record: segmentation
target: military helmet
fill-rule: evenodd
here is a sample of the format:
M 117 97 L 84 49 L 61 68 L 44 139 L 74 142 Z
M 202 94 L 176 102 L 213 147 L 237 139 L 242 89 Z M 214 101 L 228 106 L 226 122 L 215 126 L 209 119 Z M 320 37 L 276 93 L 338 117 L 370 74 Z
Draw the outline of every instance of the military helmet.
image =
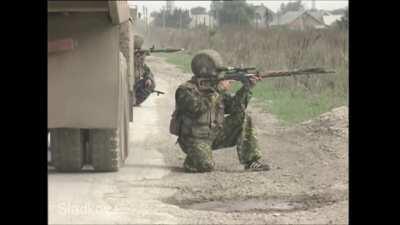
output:
M 223 67 L 223 62 L 221 57 L 219 53 L 214 50 L 210 49 L 205 49 L 207 50 L 203 50 L 196 53 L 191 62 L 191 67 L 192 71 L 195 76 L 200 77 L 218 76 L 220 74 L 219 73 L 218 69 L 222 67 Z
M 142 36 L 138 35 L 134 35 L 134 48 L 136 49 L 140 49 L 142 46 L 144 42 L 144 40 Z

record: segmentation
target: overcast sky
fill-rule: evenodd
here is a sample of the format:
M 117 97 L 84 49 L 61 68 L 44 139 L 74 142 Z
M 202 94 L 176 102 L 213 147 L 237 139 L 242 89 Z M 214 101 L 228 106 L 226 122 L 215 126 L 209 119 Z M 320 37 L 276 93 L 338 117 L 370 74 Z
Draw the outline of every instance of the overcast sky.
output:
M 156 1 L 146 0 L 144 1 L 128 1 L 129 7 L 138 6 L 139 12 L 141 12 L 144 6 L 148 8 L 149 14 L 153 11 L 159 11 L 162 7 L 166 5 L 166 1 Z M 331 10 L 348 6 L 348 0 L 316 0 L 316 5 L 315 3 L 317 9 Z M 174 1 L 175 7 L 180 8 L 186 8 L 188 9 L 199 6 L 209 9 L 210 3 L 212 1 L 190 1 L 182 0 L 180 1 Z M 248 3 L 256 5 L 260 5 L 262 3 L 267 7 L 275 12 L 279 9 L 281 3 L 286 3 L 291 1 L 285 0 L 261 0 L 257 1 L 251 0 L 247 0 Z M 302 1 L 306 8 L 311 8 L 311 0 L 304 0 Z

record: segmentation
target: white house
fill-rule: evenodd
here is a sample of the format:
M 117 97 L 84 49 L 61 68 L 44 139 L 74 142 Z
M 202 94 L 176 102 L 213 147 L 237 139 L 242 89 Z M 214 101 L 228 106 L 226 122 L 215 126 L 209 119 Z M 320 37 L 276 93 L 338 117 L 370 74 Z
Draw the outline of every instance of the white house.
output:
M 330 26 L 341 19 L 343 15 L 334 15 L 329 13 L 329 14 L 323 16 L 323 19 L 326 25 Z
M 216 22 L 214 18 L 210 15 L 206 13 L 202 14 L 192 14 L 191 17 L 192 19 L 190 24 L 190 28 L 200 27 L 201 26 L 214 27 L 216 24 Z
M 323 17 L 324 13 L 317 11 L 305 10 L 303 11 L 289 11 L 282 15 L 276 15 L 274 18 L 273 23 L 272 21 L 271 26 L 284 26 L 290 29 L 301 30 L 313 28 L 311 29 L 317 29 L 324 28 L 327 26 L 324 22 Z

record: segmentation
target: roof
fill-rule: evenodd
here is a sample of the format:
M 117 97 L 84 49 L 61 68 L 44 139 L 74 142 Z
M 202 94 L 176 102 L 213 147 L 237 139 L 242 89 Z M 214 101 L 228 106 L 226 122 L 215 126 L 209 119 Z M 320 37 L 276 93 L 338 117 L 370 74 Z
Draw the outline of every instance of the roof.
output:
M 251 5 L 252 8 L 257 9 L 266 9 L 268 8 L 263 5 Z
M 250 5 L 250 7 L 252 7 L 256 12 L 264 14 L 265 11 L 267 11 L 272 14 L 276 14 L 274 12 L 267 7 L 263 5 Z
M 278 13 L 274 18 L 273 23 L 272 21 L 271 25 L 283 25 L 288 24 L 295 20 L 297 18 L 305 12 L 301 11 L 289 11 L 284 14 L 279 16 Z
M 337 21 L 341 19 L 342 15 L 331 15 L 327 16 L 324 16 L 323 19 L 326 25 L 330 25 Z
M 273 22 L 272 21 L 271 25 L 284 25 L 288 24 L 292 22 L 300 16 L 306 13 L 311 16 L 315 19 L 319 21 L 320 23 L 324 24 L 323 15 L 323 13 L 318 11 L 289 11 L 282 15 L 278 17 L 278 14 L 275 16 Z
M 322 23 L 324 23 L 323 17 L 324 13 L 325 12 L 317 11 L 307 11 L 307 13 Z

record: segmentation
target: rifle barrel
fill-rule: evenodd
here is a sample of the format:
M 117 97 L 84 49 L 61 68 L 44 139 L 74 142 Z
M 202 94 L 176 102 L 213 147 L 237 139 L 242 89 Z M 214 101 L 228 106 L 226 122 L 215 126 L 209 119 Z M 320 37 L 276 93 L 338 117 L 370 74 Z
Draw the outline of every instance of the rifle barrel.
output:
M 281 77 L 297 75 L 318 74 L 328 74 L 335 73 L 335 71 L 331 70 L 327 70 L 323 68 L 309 68 L 305 69 L 299 69 L 289 70 L 273 71 L 269 71 L 253 73 L 246 73 L 245 76 L 257 75 L 263 78 L 277 77 Z M 224 76 L 221 80 L 240 80 L 240 76 L 244 75 L 239 72 L 235 72 L 237 73 L 229 73 Z
M 273 71 L 268 71 L 264 73 L 260 73 L 260 76 L 264 78 L 271 77 L 280 77 L 296 75 L 316 74 L 326 74 L 335 73 L 335 71 L 331 70 L 327 70 L 323 68 L 309 68 L 307 69 L 299 69 L 291 70 Z

